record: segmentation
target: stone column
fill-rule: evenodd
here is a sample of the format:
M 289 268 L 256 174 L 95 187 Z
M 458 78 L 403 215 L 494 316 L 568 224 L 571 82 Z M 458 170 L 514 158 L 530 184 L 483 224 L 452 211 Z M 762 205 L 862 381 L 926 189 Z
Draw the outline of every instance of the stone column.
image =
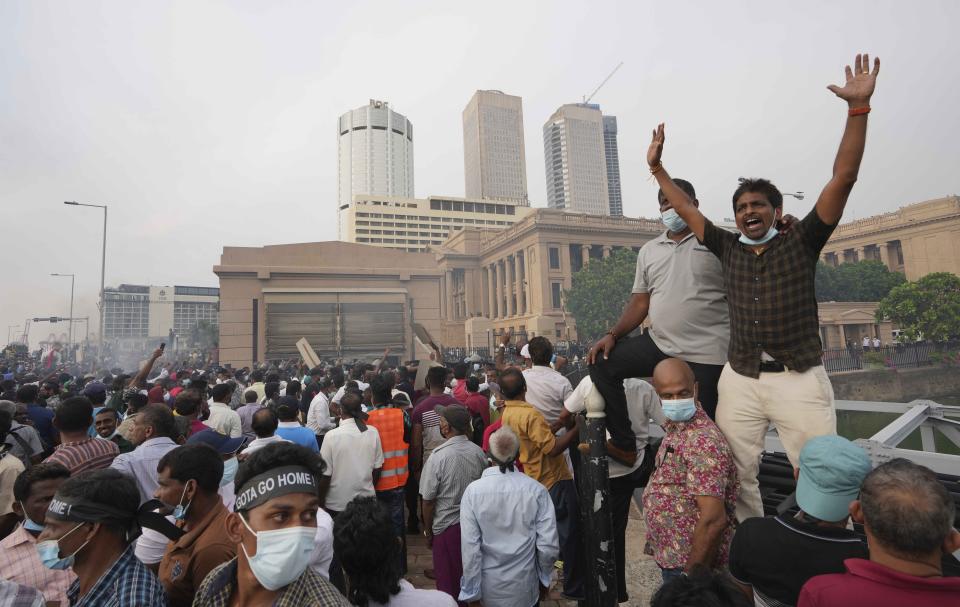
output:
M 610 257 L 612 250 L 612 246 L 608 245 L 604 245 L 602 251 L 603 249 L 603 258 L 606 259 Z
M 516 307 L 514 303 L 513 291 L 515 287 L 516 279 L 516 275 L 515 260 L 512 256 L 508 256 L 505 261 L 507 272 L 507 278 L 505 291 L 507 299 L 507 316 L 516 316 Z
M 864 261 L 868 259 L 867 254 L 867 246 L 856 247 L 857 261 Z
M 888 269 L 893 270 L 893 268 L 891 265 L 889 251 L 887 242 L 882 242 L 878 244 L 880 260 Z
M 487 279 L 488 283 L 487 296 L 488 301 L 487 308 L 487 317 L 491 319 L 496 318 L 496 292 L 495 273 L 493 265 L 488 265 L 486 269 L 487 271 Z
M 518 315 L 526 313 L 524 281 L 526 278 L 524 263 L 525 254 L 521 251 L 517 251 L 514 255 L 515 286 L 517 298 L 516 311 Z
M 524 255 L 524 265 L 525 269 L 524 274 L 526 283 L 524 288 L 526 311 L 527 315 L 532 313 L 532 299 L 531 290 L 533 285 L 533 281 L 531 275 L 532 264 L 529 258 L 529 250 Z
M 445 271 L 445 282 L 446 318 L 448 320 L 455 320 L 457 315 L 456 313 L 454 301 L 454 290 L 453 271 L 449 269 Z
M 589 264 L 590 258 L 590 254 L 591 246 L 585 244 L 581 246 L 582 266 L 584 267 Z
M 500 259 L 497 263 L 497 268 L 498 272 L 497 276 L 499 316 L 501 319 L 508 317 L 508 312 L 506 290 L 508 283 L 506 279 L 506 263 L 504 259 Z
M 465 317 L 469 318 L 473 316 L 475 311 L 473 298 L 474 294 L 474 284 L 476 277 L 476 271 L 464 269 L 463 273 Z

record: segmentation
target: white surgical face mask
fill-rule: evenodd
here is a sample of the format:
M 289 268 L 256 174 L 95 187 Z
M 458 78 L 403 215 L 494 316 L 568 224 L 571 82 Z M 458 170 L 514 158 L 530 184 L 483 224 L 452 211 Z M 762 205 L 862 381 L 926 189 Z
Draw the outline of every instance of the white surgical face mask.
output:
M 672 207 L 661 213 L 662 220 L 664 224 L 670 232 L 675 233 L 681 232 L 688 227 L 686 223 Z
M 294 527 L 268 531 L 254 531 L 247 522 L 244 516 L 240 514 L 241 519 L 248 530 L 256 536 L 257 542 L 256 554 L 251 557 L 247 552 L 245 546 L 241 546 L 253 573 L 261 585 L 268 590 L 275 591 L 288 585 L 299 577 L 307 568 L 315 548 L 316 529 L 309 527 Z
M 741 233 L 738 240 L 742 243 L 754 246 L 762 245 L 770 241 L 778 234 L 778 230 L 772 225 L 764 236 L 759 239 L 752 239 Z
M 692 418 L 696 411 L 696 407 L 694 398 L 688 398 L 686 399 L 662 400 L 661 403 L 664 415 L 670 420 L 676 422 L 683 422 Z

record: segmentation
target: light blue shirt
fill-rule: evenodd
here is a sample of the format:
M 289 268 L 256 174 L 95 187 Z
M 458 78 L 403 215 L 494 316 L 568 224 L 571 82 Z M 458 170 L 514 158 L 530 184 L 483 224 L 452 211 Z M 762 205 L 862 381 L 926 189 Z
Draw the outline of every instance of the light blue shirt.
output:
M 482 601 L 484 607 L 523 607 L 537 605 L 539 598 L 539 584 L 549 587 L 554 564 L 559 554 L 559 545 L 554 506 L 546 489 L 538 482 L 518 471 L 501 472 L 498 466 L 485 469 L 480 479 L 468 486 L 461 499 L 460 516 L 463 572 L 459 602 Z
M 298 422 L 295 421 L 291 422 L 279 422 L 279 426 L 275 432 L 277 436 L 310 449 L 315 452 L 319 453 L 319 448 L 316 437 L 313 431 L 307 428 L 300 426 Z
M 147 440 L 128 453 L 118 455 L 113 461 L 110 467 L 131 476 L 136 482 L 141 495 L 141 502 L 151 500 L 158 486 L 158 475 L 157 466 L 160 460 L 166 453 L 179 446 L 176 442 L 167 437 L 158 437 Z

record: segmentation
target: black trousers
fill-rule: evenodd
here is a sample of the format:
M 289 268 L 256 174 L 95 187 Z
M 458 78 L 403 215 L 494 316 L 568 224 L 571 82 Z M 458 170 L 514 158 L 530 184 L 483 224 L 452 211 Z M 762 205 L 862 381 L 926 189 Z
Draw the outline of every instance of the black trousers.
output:
M 555 508 L 557 528 L 559 539 L 560 556 L 563 561 L 564 585 L 563 591 L 566 595 L 579 598 L 585 596 L 585 570 L 583 538 L 580 529 L 580 512 L 577 491 L 572 480 L 558 480 L 548 491 Z
M 600 356 L 590 368 L 591 379 L 605 400 L 607 429 L 615 446 L 628 450 L 635 448 L 635 438 L 627 412 L 623 379 L 652 376 L 655 365 L 670 356 L 661 351 L 650 337 L 649 331 L 639 336 L 620 339 L 606 360 Z M 714 419 L 717 403 L 717 386 L 723 366 L 688 362 L 698 383 L 698 399 L 710 418 Z

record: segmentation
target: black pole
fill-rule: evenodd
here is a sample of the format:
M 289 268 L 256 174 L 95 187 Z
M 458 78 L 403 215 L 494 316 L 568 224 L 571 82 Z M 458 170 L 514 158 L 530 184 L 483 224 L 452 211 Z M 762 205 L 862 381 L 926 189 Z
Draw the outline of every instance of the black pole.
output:
M 583 481 L 580 487 L 584 508 L 584 518 L 587 524 L 585 537 L 587 557 L 586 576 L 586 606 L 591 607 L 616 607 L 618 595 L 611 507 L 609 501 L 610 495 L 606 440 L 604 402 L 595 387 L 586 398 L 587 415 L 586 427 L 590 455 L 582 460 Z

